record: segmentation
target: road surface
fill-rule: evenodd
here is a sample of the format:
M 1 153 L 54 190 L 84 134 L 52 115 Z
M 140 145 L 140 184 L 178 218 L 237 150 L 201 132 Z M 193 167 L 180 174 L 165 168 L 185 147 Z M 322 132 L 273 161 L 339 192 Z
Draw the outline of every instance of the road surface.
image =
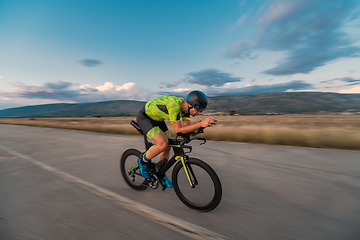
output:
M 213 211 L 204 213 L 190 209 L 181 203 L 172 189 L 148 189 L 142 192 L 137 192 L 126 185 L 119 172 L 119 160 L 123 152 L 129 148 L 143 149 L 142 137 L 136 136 L 117 135 L 26 126 L 0 125 L 0 239 L 308 239 L 360 239 L 360 151 L 334 150 L 208 141 L 204 146 L 196 142 L 191 143 L 194 149 L 191 155 L 209 163 L 219 175 L 223 188 L 223 197 L 219 206 Z

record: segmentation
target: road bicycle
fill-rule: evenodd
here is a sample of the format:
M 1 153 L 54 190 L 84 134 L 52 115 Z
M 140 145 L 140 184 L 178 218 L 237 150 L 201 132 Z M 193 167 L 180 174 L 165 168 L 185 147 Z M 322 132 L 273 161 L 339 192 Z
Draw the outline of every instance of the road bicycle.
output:
M 202 211 L 210 211 L 216 208 L 220 203 L 222 196 L 222 188 L 220 180 L 216 173 L 208 164 L 201 160 L 187 155 L 192 151 L 192 146 L 186 144 L 194 140 L 199 140 L 204 141 L 199 145 L 206 144 L 206 138 L 193 137 L 200 133 L 203 133 L 204 128 L 200 128 L 193 132 L 188 134 L 178 133 L 176 138 L 169 138 L 169 142 L 168 146 L 173 147 L 174 155 L 168 162 L 164 159 L 155 164 L 155 163 L 150 164 L 149 171 L 150 178 L 146 179 L 141 175 L 137 161 L 141 157 L 143 156 L 154 143 L 148 141 L 146 135 L 145 136 L 136 121 L 131 121 L 131 125 L 139 131 L 144 137 L 146 151 L 142 152 L 136 149 L 129 149 L 124 152 L 120 161 L 120 170 L 127 184 L 132 188 L 139 191 L 145 190 L 147 188 L 156 189 L 161 185 L 163 190 L 167 189 L 165 185 L 157 176 L 162 176 L 176 163 L 172 172 L 172 180 L 174 190 L 177 196 L 184 204 L 190 208 Z M 187 148 L 187 152 L 183 151 Z

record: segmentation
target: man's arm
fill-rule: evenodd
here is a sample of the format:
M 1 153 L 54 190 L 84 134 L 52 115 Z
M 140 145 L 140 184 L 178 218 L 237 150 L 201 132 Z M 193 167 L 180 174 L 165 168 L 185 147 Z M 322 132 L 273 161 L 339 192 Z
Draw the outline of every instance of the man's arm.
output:
M 190 120 L 183 120 L 186 121 L 182 127 L 181 122 L 181 121 L 171 122 L 172 125 L 177 133 L 179 132 L 186 133 L 192 132 L 201 127 L 210 127 L 215 121 L 215 119 L 211 117 L 208 117 L 199 122 L 193 124 L 192 125 Z M 185 125 L 186 123 L 190 123 L 190 125 Z
M 186 126 L 191 125 L 191 120 L 185 119 L 182 120 L 183 126 Z

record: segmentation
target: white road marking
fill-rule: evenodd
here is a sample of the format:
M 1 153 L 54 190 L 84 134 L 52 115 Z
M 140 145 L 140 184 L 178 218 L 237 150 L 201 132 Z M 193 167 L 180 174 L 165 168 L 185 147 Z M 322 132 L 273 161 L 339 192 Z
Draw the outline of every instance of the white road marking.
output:
M 0 145 L 0 148 L 9 153 L 20 158 L 22 158 L 36 165 L 41 168 L 54 174 L 69 182 L 75 183 L 82 188 L 87 190 L 97 195 L 107 199 L 117 204 L 141 215 L 147 218 L 165 226 L 182 234 L 195 239 L 228 239 L 228 238 L 216 233 L 196 225 L 167 214 L 137 202 L 93 184 L 45 164 L 31 157 L 17 152 L 4 146 Z

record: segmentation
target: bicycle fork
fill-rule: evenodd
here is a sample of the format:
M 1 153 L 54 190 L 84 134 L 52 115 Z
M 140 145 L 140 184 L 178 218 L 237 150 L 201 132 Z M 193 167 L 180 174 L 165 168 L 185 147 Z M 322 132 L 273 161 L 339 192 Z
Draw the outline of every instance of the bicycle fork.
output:
M 189 165 L 187 161 L 185 161 L 184 157 L 179 156 L 178 155 L 176 160 L 180 158 L 185 172 L 188 180 L 191 187 L 191 188 L 195 188 L 195 184 L 196 186 L 198 183 L 195 175 L 190 164 Z M 186 155 L 185 157 L 187 157 Z

